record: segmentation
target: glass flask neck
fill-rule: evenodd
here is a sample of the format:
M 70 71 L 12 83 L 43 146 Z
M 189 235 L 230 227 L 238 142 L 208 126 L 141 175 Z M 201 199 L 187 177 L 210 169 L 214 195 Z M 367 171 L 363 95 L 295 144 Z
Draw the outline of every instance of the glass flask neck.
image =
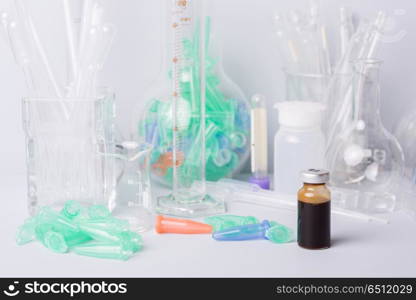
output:
M 381 62 L 377 61 L 369 60 L 367 61 L 360 61 L 354 64 L 354 103 L 353 101 L 354 109 L 353 120 L 356 122 L 363 122 L 367 126 L 373 124 L 381 124 L 380 107 L 380 72 Z

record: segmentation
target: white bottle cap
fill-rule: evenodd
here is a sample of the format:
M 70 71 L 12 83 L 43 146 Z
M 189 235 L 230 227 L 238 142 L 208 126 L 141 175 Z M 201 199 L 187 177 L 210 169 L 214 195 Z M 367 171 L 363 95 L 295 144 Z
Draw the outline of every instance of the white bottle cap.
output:
M 279 124 L 283 126 L 288 127 L 302 129 L 320 127 L 322 122 L 322 116 L 325 109 L 324 105 L 316 102 L 298 101 L 289 101 L 278 103 L 276 106 L 279 112 Z

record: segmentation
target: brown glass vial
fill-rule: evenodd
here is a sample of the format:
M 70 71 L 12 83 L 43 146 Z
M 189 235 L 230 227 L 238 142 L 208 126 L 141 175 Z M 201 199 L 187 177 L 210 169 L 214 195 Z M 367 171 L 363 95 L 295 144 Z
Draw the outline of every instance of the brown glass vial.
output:
M 300 247 L 312 250 L 328 249 L 331 245 L 331 195 L 329 190 L 326 185 L 329 180 L 329 172 L 324 170 L 319 170 L 311 169 L 301 173 L 301 177 L 304 183 L 304 185 L 298 193 L 298 243 Z

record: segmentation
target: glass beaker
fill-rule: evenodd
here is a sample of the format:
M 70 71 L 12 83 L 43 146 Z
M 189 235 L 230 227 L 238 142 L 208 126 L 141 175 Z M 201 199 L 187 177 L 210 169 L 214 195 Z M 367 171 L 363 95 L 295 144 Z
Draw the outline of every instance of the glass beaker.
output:
M 26 136 L 28 196 L 29 213 L 35 214 L 40 207 L 49 206 L 60 210 L 67 200 L 77 201 L 84 205 L 91 205 L 95 204 L 106 205 L 115 199 L 117 178 L 119 171 L 116 160 L 112 156 L 116 151 L 115 125 L 114 120 L 115 116 L 113 99 L 109 96 L 98 99 L 40 99 L 31 98 L 23 99 L 23 125 Z
M 120 183 L 118 195 L 117 199 L 111 204 L 110 208 L 114 217 L 121 218 L 129 221 L 131 230 L 139 233 L 144 232 L 150 229 L 153 223 L 153 218 L 150 212 L 153 207 L 150 177 L 150 161 L 152 149 L 151 145 L 145 143 L 141 144 L 133 141 L 127 141 L 118 146 L 122 148 L 123 153 L 120 157 L 124 162 L 124 176 Z
M 177 112 L 178 118 L 178 126 L 182 128 L 181 135 L 181 143 L 189 150 L 199 148 L 199 143 L 205 143 L 205 158 L 206 180 L 215 181 L 234 174 L 241 170 L 248 159 L 250 150 L 250 110 L 249 103 L 239 87 L 226 75 L 223 69 L 214 22 L 211 16 L 203 16 L 199 6 L 208 1 L 202 0 L 181 1 L 173 0 L 163 0 L 166 15 L 164 21 L 166 28 L 163 63 L 161 73 L 159 77 L 142 97 L 142 103 L 147 103 L 145 108 L 139 105 L 132 128 L 133 134 L 153 145 L 154 149 L 151 160 L 153 179 L 167 186 L 172 186 L 173 180 L 172 154 L 165 150 L 172 145 L 172 112 L 174 108 Z M 199 62 L 200 44 L 203 35 L 205 52 L 204 74 L 200 73 L 202 69 Z M 173 83 L 180 87 L 181 93 L 176 105 L 172 105 L 172 87 Z M 206 121 L 204 137 L 197 138 L 203 108 Z M 204 108 L 200 105 L 201 82 L 204 76 L 205 102 Z M 175 66 L 179 66 L 179 70 L 174 72 Z M 175 56 L 173 51 L 180 51 Z
M 352 118 L 353 104 L 353 72 L 351 69 L 351 73 L 341 74 L 337 73 L 332 75 L 327 91 L 327 93 L 325 97 L 327 106 L 326 115 L 324 119 L 324 129 L 327 140 L 326 156 L 329 157 L 333 154 L 332 147 L 337 144 L 333 142 L 339 133 L 345 130 Z
M 402 150 L 396 138 L 385 129 L 382 123 L 380 113 L 380 92 L 379 77 L 380 61 L 366 59 L 368 60 L 360 60 L 354 64 L 353 95 L 352 112 L 351 117 L 345 130 L 337 134 L 337 138 L 333 141 L 334 149 L 334 155 L 327 161 L 331 172 L 331 184 L 336 187 L 345 188 L 359 191 L 359 197 L 356 209 L 374 212 L 392 212 L 397 206 L 396 188 L 404 169 L 404 159 Z

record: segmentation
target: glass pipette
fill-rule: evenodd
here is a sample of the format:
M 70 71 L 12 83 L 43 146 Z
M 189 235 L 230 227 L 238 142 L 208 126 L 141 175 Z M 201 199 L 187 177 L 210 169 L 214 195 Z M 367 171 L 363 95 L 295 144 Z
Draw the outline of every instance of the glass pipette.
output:
M 68 0 L 63 0 L 63 5 L 65 24 L 67 43 L 68 41 L 69 57 L 70 65 L 72 74 L 72 78 L 76 78 L 78 71 L 78 63 L 77 65 L 78 57 L 78 53 L 76 50 L 75 33 L 73 19 L 70 6 L 70 1 Z
M 3 32 L 3 29 L 0 33 L 0 37 L 4 39 L 6 42 L 10 42 L 8 41 L 7 30 L 8 30 L 7 28 L 9 24 L 9 14 L 6 12 L 1 12 L 0 10 L 0 22 L 4 30 Z
M 50 81 L 58 98 L 62 98 L 63 94 L 59 85 L 57 81 L 56 76 L 52 68 L 42 42 L 41 41 L 32 19 L 31 15 L 28 13 L 24 4 L 21 0 L 15 0 L 16 8 L 18 12 L 21 22 L 25 22 L 30 32 L 32 37 L 41 60 L 44 66 Z M 62 106 L 64 111 L 67 118 L 69 118 L 69 114 L 67 109 L 64 103 L 62 101 Z
M 348 46 L 353 35 L 354 31 L 353 17 L 350 9 L 349 9 L 345 7 L 341 7 L 340 12 L 340 52 L 341 58 L 345 55 L 348 50 Z
M 247 203 L 255 205 L 270 207 L 284 207 L 295 211 L 297 208 L 297 203 L 295 195 L 280 194 L 272 191 L 263 190 L 256 185 L 230 179 L 222 179 L 217 184 L 217 188 L 224 190 L 228 194 L 227 198 L 232 202 L 236 202 Z M 389 224 L 389 220 L 353 211 L 336 207 L 333 207 L 331 210 L 334 215 L 339 215 L 369 222 L 375 222 L 385 224 Z
M 9 41 L 16 63 L 22 68 L 24 75 L 29 91 L 35 95 L 38 95 L 38 88 L 35 83 L 34 78 L 33 69 L 33 65 L 30 57 L 30 53 L 27 52 L 29 48 L 28 48 L 23 39 L 19 31 L 19 24 L 13 21 L 11 21 L 4 24 Z

